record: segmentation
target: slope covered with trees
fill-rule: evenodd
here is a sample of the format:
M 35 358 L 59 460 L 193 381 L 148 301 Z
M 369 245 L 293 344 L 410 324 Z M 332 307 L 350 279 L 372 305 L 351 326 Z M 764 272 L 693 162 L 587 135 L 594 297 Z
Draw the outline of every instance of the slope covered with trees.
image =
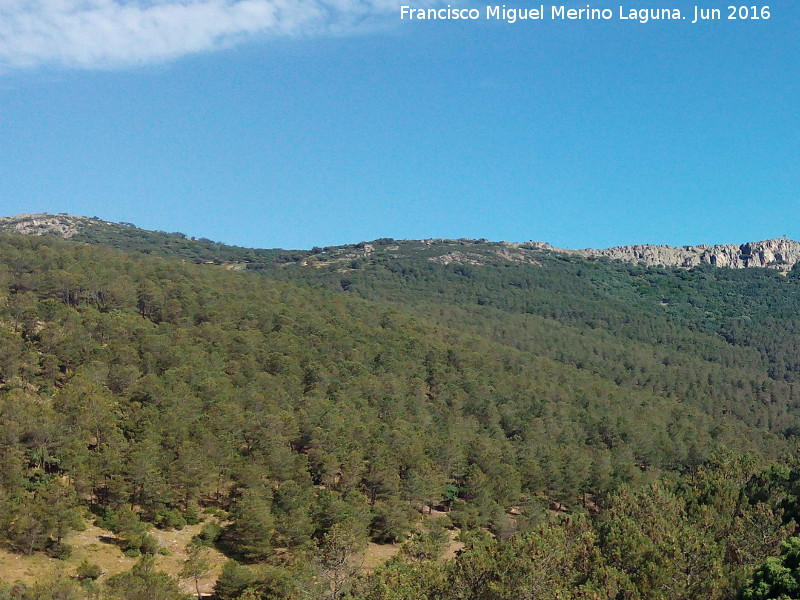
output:
M 92 245 L 9 234 L 0 235 L 0 476 L 1 543 L 21 553 L 67 553 L 63 538 L 90 516 L 113 531 L 127 552 L 150 555 L 159 551 L 147 529 L 197 521 L 199 512 L 211 509 L 220 519 L 197 542 L 215 544 L 232 558 L 218 585 L 218 597 L 506 598 L 523 589 L 532 597 L 732 598 L 755 566 L 779 549 L 795 528 L 798 473 L 792 460 L 798 423 L 796 336 L 800 277 L 759 270 L 659 270 L 477 242 L 404 243 L 391 241 L 294 253 L 262 251 L 243 273 L 194 263 L 142 235 L 134 245 L 105 228 Z M 408 551 L 370 576 L 350 577 L 346 559 L 367 541 L 404 543 Z M 446 515 L 436 522 L 461 529 L 468 550 L 449 564 L 435 561 L 438 533 L 420 526 L 420 514 L 435 507 Z M 145 559 L 140 568 L 103 588 L 109 598 L 126 585 L 170 586 Z M 200 262 L 237 263 L 207 244 Z

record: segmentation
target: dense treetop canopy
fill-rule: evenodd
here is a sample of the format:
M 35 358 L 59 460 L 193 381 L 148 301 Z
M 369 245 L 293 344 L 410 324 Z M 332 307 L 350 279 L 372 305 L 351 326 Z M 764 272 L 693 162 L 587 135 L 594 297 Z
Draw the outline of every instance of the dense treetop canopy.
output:
M 96 225 L 70 241 L 0 233 L 0 527 L 5 545 L 21 553 L 60 552 L 64 536 L 91 515 L 118 535 L 128 552 L 154 553 L 148 527 L 178 527 L 204 509 L 220 511 L 220 524 L 207 538 L 234 559 L 219 582 L 218 597 L 300 598 L 314 582 L 329 582 L 313 594 L 369 598 L 505 598 L 526 589 L 529 597 L 733 598 L 755 566 L 778 552 L 795 527 L 799 474 L 792 457 L 800 424 L 798 329 L 800 276 L 758 269 L 657 269 L 472 240 L 409 242 L 390 240 L 292 253 L 239 249 L 178 235 Z M 366 577 L 341 577 L 342 560 L 368 541 L 409 543 L 405 556 Z M 469 541 L 466 552 L 448 564 L 434 560 L 441 533 L 419 529 L 420 514 L 434 508 Z M 146 561 L 123 584 L 162 586 L 168 598 L 172 588 Z M 104 587 L 110 598 L 122 584 L 118 578 Z M 547 567 L 547 557 L 558 557 L 558 569 Z

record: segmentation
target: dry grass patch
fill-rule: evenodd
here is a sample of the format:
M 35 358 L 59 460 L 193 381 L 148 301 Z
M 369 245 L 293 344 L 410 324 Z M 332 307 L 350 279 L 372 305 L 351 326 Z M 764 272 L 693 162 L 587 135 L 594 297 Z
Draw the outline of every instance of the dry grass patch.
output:
M 139 559 L 126 557 L 114 542 L 115 536 L 109 531 L 90 524 L 85 530 L 73 534 L 63 540 L 74 548 L 68 560 L 52 559 L 41 553 L 27 556 L 0 549 L 0 581 L 11 583 L 18 581 L 28 584 L 32 584 L 43 579 L 54 572 L 61 572 L 71 575 L 75 574 L 78 566 L 83 560 L 99 565 L 103 571 L 102 580 L 131 568 Z M 151 532 L 170 552 L 170 556 L 156 555 L 157 568 L 174 576 L 179 573 L 187 556 L 185 550 L 186 544 L 201 530 L 204 522 L 178 530 L 161 531 L 156 529 Z M 221 553 L 210 547 L 209 556 L 211 567 L 210 574 L 199 582 L 202 594 L 210 594 L 226 559 Z M 187 592 L 194 593 L 194 581 L 182 581 L 181 586 Z
M 400 552 L 401 544 L 378 544 L 370 542 L 364 552 L 363 561 L 361 567 L 363 571 L 371 572 L 376 568 L 389 560 L 395 556 Z

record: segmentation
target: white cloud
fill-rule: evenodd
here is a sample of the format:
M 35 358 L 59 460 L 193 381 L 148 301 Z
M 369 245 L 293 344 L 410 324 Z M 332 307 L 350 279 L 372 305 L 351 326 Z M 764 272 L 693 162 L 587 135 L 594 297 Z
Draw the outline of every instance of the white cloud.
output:
M 100 68 L 165 61 L 182 55 L 224 47 L 257 36 L 313 35 L 350 29 L 365 21 L 390 15 L 399 8 L 400 0 L 0 0 L 0 67 L 22 68 L 51 63 L 84 68 Z

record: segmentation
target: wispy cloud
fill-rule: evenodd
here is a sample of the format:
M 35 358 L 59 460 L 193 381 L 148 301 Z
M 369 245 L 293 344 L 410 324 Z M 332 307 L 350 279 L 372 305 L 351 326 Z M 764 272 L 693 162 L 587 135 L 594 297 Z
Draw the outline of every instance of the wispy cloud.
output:
M 365 22 L 390 15 L 400 4 L 400 0 L 0 0 L 0 67 L 25 68 L 49 63 L 84 68 L 101 68 L 166 61 L 183 55 L 225 47 L 253 37 L 313 35 L 352 29 Z

